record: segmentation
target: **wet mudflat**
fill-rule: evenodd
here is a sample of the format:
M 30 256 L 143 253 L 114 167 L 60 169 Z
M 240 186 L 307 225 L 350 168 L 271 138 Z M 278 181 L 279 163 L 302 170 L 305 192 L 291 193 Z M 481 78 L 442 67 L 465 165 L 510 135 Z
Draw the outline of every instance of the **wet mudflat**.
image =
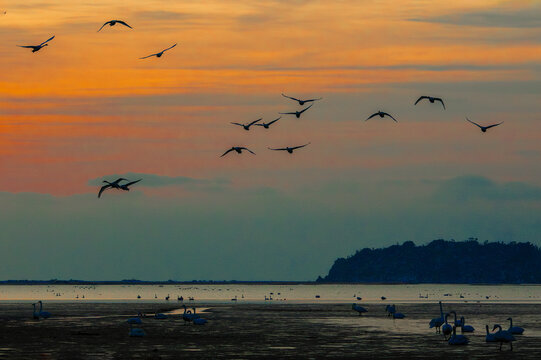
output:
M 11 359 L 172 359 L 184 357 L 195 358 L 369 358 L 374 359 L 405 358 L 481 359 L 485 358 L 508 359 L 538 359 L 541 352 L 541 315 L 537 304 L 444 304 L 444 312 L 454 310 L 476 329 L 476 333 L 468 334 L 470 345 L 457 347 L 450 346 L 434 330 L 428 328 L 428 322 L 439 315 L 438 304 L 397 304 L 397 310 L 408 316 L 402 320 L 392 320 L 386 316 L 383 304 L 362 304 L 369 312 L 360 317 L 346 304 L 287 304 L 283 303 L 215 305 L 197 304 L 197 308 L 208 308 L 200 315 L 208 320 L 207 325 L 199 326 L 185 324 L 178 312 L 163 321 L 152 318 L 154 312 L 174 311 L 182 306 L 178 302 L 163 304 L 135 303 L 80 303 L 46 303 L 46 310 L 54 314 L 49 320 L 31 320 L 32 306 L 28 304 L 0 304 L 0 358 Z M 512 315 L 514 325 L 526 328 L 525 334 L 517 337 L 512 353 L 507 344 L 500 353 L 498 344 L 485 344 L 485 324 L 500 323 L 505 330 L 508 326 L 506 319 Z M 139 311 L 149 315 L 140 326 L 148 334 L 142 338 L 129 338 L 126 319 L 135 316 Z

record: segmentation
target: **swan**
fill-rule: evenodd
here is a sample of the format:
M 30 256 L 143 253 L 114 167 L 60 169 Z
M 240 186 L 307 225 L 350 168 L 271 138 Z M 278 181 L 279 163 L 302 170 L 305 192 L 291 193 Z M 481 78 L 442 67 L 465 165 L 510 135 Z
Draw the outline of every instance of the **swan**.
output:
M 361 316 L 363 312 L 364 313 L 368 311 L 363 307 L 354 303 L 353 305 L 352 303 L 352 310 L 357 311 L 360 317 Z
M 193 319 L 193 315 L 191 311 L 192 310 L 187 310 L 187 306 L 183 304 L 184 312 L 182 316 L 183 320 L 184 320 L 185 324 L 192 321 Z
M 488 325 L 486 325 L 486 334 L 485 341 L 488 342 L 497 342 L 497 340 L 495 336 L 496 335 L 491 333 L 490 334 Z
M 271 125 L 281 119 L 281 117 L 278 118 L 268 123 L 254 124 L 256 126 L 261 126 L 265 128 L 265 129 L 269 129 L 270 125 Z
M 454 315 L 454 325 L 457 327 L 461 327 L 462 325 L 462 323 L 460 319 L 457 319 L 457 315 L 455 311 L 452 311 L 449 313 Z
M 506 319 L 510 321 L 510 326 L 508 330 L 511 334 L 516 335 L 522 335 L 524 331 L 523 327 L 513 326 L 513 322 L 511 317 L 510 317 Z
M 36 309 L 36 303 L 31 304 L 33 305 L 33 319 L 38 320 L 39 320 L 40 316 L 39 317 L 39 313 Z
M 245 147 L 235 147 L 235 146 L 233 147 L 222 154 L 221 157 L 225 156 L 227 154 L 232 151 L 236 151 L 239 154 L 241 154 L 243 149 L 255 155 L 256 154 L 247 148 Z M 193 298 L 190 298 L 190 300 L 193 300 Z
M 448 343 L 450 345 L 467 345 L 469 342 L 468 338 L 466 336 L 462 335 L 457 335 L 456 332 L 456 326 L 453 326 L 453 335 L 449 338 Z
M 495 324 L 492 330 L 499 329 L 495 334 L 494 332 L 494 334 L 496 341 L 500 343 L 500 350 L 501 352 L 502 344 L 505 343 L 509 343 L 511 351 L 513 350 L 512 342 L 516 340 L 512 334 L 508 331 L 504 330 L 503 331 L 501 326 L 497 324 Z
M 141 317 L 141 313 L 139 313 L 137 317 L 135 317 L 127 319 L 127 323 L 130 324 L 141 324 L 142 322 Z
M 166 301 L 169 301 L 170 297 L 170 294 L 168 294 L 165 298 Z
M 108 185 L 103 185 L 100 189 L 99 193 L 98 194 L 98 198 L 100 198 L 102 193 L 109 188 L 121 189 L 120 188 L 119 182 L 124 181 L 130 181 L 124 178 L 120 178 L 112 182 L 105 180 L 102 182 L 107 184 Z
M 132 327 L 132 324 L 130 324 L 129 335 L 131 337 L 142 337 L 146 336 L 146 334 L 144 330 L 140 328 L 136 328 Z
M 395 307 L 394 305 L 386 305 L 385 309 L 388 314 L 388 316 L 391 316 L 396 312 Z
M 404 319 L 406 317 L 403 313 L 397 312 L 396 311 L 393 315 L 393 319 Z
M 156 53 L 143 57 L 139 58 L 140 59 L 145 59 L 150 57 L 155 56 L 158 58 L 160 58 L 164 53 L 164 52 L 169 50 L 173 48 L 178 44 L 176 42 L 175 44 L 166 49 L 165 49 L 160 52 Z
M 382 117 L 387 116 L 394 120 L 396 122 L 398 122 L 393 116 L 385 112 L 379 111 L 369 116 L 365 121 L 367 121 L 372 118 L 376 116 L 380 116 L 380 118 L 384 118 Z
M 461 332 L 464 333 L 470 333 L 475 331 L 474 327 L 470 325 L 465 325 L 465 318 L 462 316 L 460 320 L 461 324 Z
M 301 106 L 308 102 L 312 102 L 317 101 L 323 99 L 321 98 L 310 99 L 302 100 L 292 97 L 288 96 L 282 93 L 282 96 L 298 102 Z
M 34 53 L 38 51 L 43 48 L 43 47 L 48 46 L 48 42 L 55 38 L 54 34 L 52 37 L 38 45 L 32 46 L 26 46 L 16 45 L 23 48 L 30 48 L 32 49 L 32 53 Z
M 388 304 L 386 308 L 386 310 L 390 313 L 388 314 L 394 318 L 392 319 L 403 319 L 406 317 L 403 313 L 397 312 L 396 313 L 396 308 L 394 304 L 390 306 Z
M 445 109 L 445 105 L 442 99 L 440 98 L 428 96 L 422 96 L 420 97 L 419 97 L 417 101 L 416 101 L 414 105 L 418 105 L 416 104 L 420 102 L 420 101 L 424 99 L 428 99 L 430 103 L 434 103 L 436 101 L 440 101 L 443 106 L 444 110 Z
M 442 326 L 441 331 L 447 341 L 448 338 L 451 334 L 453 330 L 453 328 L 448 322 L 448 316 L 451 315 L 447 313 L 444 317 L 444 323 Z
M 281 148 L 268 148 L 269 150 L 280 151 L 286 151 L 291 154 L 292 154 L 294 150 L 305 147 L 306 146 L 310 144 L 310 142 L 308 143 L 303 145 L 291 147 Z
M 97 31 L 99 32 L 103 29 L 102 28 L 106 26 L 107 25 L 111 26 L 111 27 L 117 24 L 117 23 L 125 26 L 131 29 L 133 29 L 132 27 L 125 22 L 120 20 L 111 20 L 106 22 L 100 27 L 101 28 Z
M 487 130 L 491 128 L 502 124 L 503 122 L 503 121 L 499 123 L 490 125 L 488 126 L 483 126 L 476 123 L 470 120 L 466 117 L 466 120 L 473 124 L 477 126 L 481 129 L 482 132 L 486 132 Z M 487 299 L 489 298 L 487 295 Z
M 431 328 L 435 327 L 436 329 L 436 333 L 438 333 L 441 331 L 441 327 L 445 321 L 442 308 L 442 303 L 443 302 L 439 301 L 440 313 L 440 317 L 432 319 L 429 324 L 429 328 Z
M 51 313 L 46 311 L 43 311 L 43 304 L 41 300 L 39 302 L 38 300 L 39 308 L 39 316 L 45 319 L 49 318 L 51 315 Z
M 129 191 L 130 190 L 129 187 L 130 186 L 141 181 L 143 179 L 138 179 L 140 180 L 133 181 L 126 184 L 120 185 L 119 188 L 120 189 L 125 191 Z
M 301 114 L 313 106 L 313 104 L 311 104 L 311 105 L 303 109 L 303 110 L 292 112 L 278 113 L 283 115 L 286 114 L 294 115 L 298 118 L 300 118 Z
M 243 127 L 245 129 L 243 130 L 249 131 L 251 126 L 258 122 L 262 120 L 262 118 L 260 118 L 247 124 L 243 124 L 235 122 L 231 122 L 231 124 L 232 124 Z

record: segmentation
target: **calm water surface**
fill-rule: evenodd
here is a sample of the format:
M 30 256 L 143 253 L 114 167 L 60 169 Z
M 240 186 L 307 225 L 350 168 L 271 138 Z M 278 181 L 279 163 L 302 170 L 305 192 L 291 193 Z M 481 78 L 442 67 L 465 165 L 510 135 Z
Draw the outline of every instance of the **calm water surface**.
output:
M 357 297 L 361 297 L 363 302 L 373 303 L 382 302 L 381 297 L 386 297 L 386 301 L 409 303 L 445 301 L 456 302 L 483 302 L 534 303 L 541 303 L 541 285 L 466 285 L 444 284 L 392 285 L 345 285 L 341 284 L 325 285 L 260 285 L 246 284 L 224 285 L 209 285 L 180 284 L 175 285 L 0 285 L 0 301 L 33 301 L 37 299 L 52 301 L 131 301 L 164 302 L 169 294 L 169 301 L 175 301 L 181 296 L 187 301 L 192 298 L 196 301 L 223 303 L 234 301 L 255 303 L 264 302 L 287 302 L 306 303 L 329 302 L 358 302 Z

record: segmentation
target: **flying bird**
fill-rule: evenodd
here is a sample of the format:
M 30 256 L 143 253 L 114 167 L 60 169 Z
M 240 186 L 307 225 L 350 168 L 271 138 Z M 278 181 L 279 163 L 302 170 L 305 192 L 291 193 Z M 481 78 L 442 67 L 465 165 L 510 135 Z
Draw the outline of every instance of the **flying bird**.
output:
M 289 114 L 294 115 L 298 118 L 300 118 L 301 114 L 307 110 L 314 105 L 312 103 L 311 105 L 307 107 L 302 110 L 293 112 L 279 113 L 280 114 Z
M 98 32 L 102 30 L 102 28 L 106 26 L 107 25 L 111 26 L 111 27 L 118 23 L 127 27 L 131 29 L 133 29 L 132 27 L 125 22 L 120 20 L 112 20 L 105 22 L 100 28 L 98 31 Z
M 398 122 L 393 116 L 385 112 L 379 111 L 369 116 L 365 121 L 366 121 L 374 117 L 379 115 L 381 119 L 382 117 L 387 116 L 391 118 L 396 122 Z
M 306 146 L 310 144 L 310 141 L 309 143 L 302 145 L 293 147 L 277 148 L 269 148 L 267 149 L 278 151 L 287 151 L 288 153 L 292 154 L 294 150 L 305 147 Z
M 32 49 L 32 53 L 36 52 L 43 48 L 43 47 L 48 46 L 48 42 L 55 38 L 54 34 L 53 36 L 44 42 L 38 45 L 33 46 L 29 45 L 30 46 L 26 46 L 16 45 L 23 48 L 30 48 Z
M 486 132 L 487 130 L 491 128 L 502 124 L 503 122 L 503 121 L 499 123 L 490 125 L 488 126 L 483 126 L 476 123 L 470 120 L 466 117 L 466 120 L 473 124 L 477 126 L 481 129 L 482 132 Z
M 281 119 L 281 117 L 278 118 L 268 123 L 256 124 L 253 125 L 260 126 L 261 126 L 265 128 L 265 129 L 269 129 L 270 125 L 271 125 Z
M 247 131 L 249 131 L 251 126 L 258 122 L 262 120 L 262 118 L 255 120 L 248 124 L 244 124 L 233 122 L 230 123 L 236 125 L 241 126 Z
M 141 59 L 145 59 L 150 57 L 155 56 L 158 58 L 160 58 L 164 53 L 164 52 L 169 50 L 175 47 L 177 45 L 175 42 L 175 44 L 166 49 L 165 49 L 160 52 L 156 53 L 143 57 L 139 58 Z
M 323 99 L 321 98 L 309 99 L 303 100 L 288 96 L 282 93 L 282 95 L 283 97 L 291 99 L 298 102 L 301 106 L 308 102 L 312 102 L 317 101 Z
M 130 181 L 124 178 L 120 178 L 112 182 L 111 182 L 104 180 L 103 182 L 107 184 L 103 186 L 102 186 L 99 191 L 98 198 L 100 198 L 102 193 L 106 190 L 110 188 L 118 189 L 120 190 L 129 191 L 129 186 L 130 186 L 142 180 L 142 179 L 137 180 L 129 183 L 120 185 L 119 183 L 122 181 Z
M 220 156 L 222 157 L 226 155 L 227 154 L 232 151 L 236 151 L 239 154 L 241 154 L 243 149 L 255 155 L 256 154 L 247 148 L 245 147 L 236 147 L 234 146 L 228 150 L 223 154 Z
M 420 101 L 424 99 L 427 99 L 431 102 L 429 103 L 433 103 L 436 101 L 442 102 L 441 103 L 444 109 L 446 109 L 443 100 L 440 98 L 428 96 L 422 96 L 418 98 L 414 105 L 418 105 L 416 104 L 420 102 Z

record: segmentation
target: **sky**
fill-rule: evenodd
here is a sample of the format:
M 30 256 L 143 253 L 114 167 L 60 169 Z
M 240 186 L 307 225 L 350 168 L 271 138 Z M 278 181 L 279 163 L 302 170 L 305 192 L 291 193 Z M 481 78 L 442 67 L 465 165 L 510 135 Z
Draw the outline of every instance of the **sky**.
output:
M 364 247 L 380 247 L 411 240 L 419 245 L 440 238 L 462 240 L 472 237 L 490 241 L 528 241 L 541 246 L 541 117 L 541 3 L 537 1 L 402 1 L 398 8 L 395 1 L 160 1 L 156 0 L 106 1 L 7 0 L 0 8 L 0 190 L 0 279 L 50 279 L 117 280 L 131 278 L 147 280 L 313 280 L 319 275 L 325 275 L 336 258 L 347 256 Z M 287 114 L 267 130 L 258 127 L 247 131 L 229 122 L 271 121 L 282 113 L 303 108 L 280 93 L 300 98 L 323 98 L 298 119 Z M 141 181 L 128 192 L 109 190 L 96 199 L 102 180 L 113 180 L 120 176 Z M 447 108 L 427 102 L 412 105 L 420 95 L 441 96 Z M 36 54 L 17 46 L 40 44 L 54 34 L 56 38 Z M 232 146 L 247 146 L 256 153 L 219 155 Z M 125 20 L 133 29 L 117 26 L 97 29 L 111 18 Z M 291 154 L 266 149 L 305 144 L 310 145 Z M 464 118 L 486 125 L 505 121 L 485 134 Z M 379 109 L 392 114 L 398 123 L 388 118 L 364 120 Z M 160 58 L 138 59 L 179 43 Z

